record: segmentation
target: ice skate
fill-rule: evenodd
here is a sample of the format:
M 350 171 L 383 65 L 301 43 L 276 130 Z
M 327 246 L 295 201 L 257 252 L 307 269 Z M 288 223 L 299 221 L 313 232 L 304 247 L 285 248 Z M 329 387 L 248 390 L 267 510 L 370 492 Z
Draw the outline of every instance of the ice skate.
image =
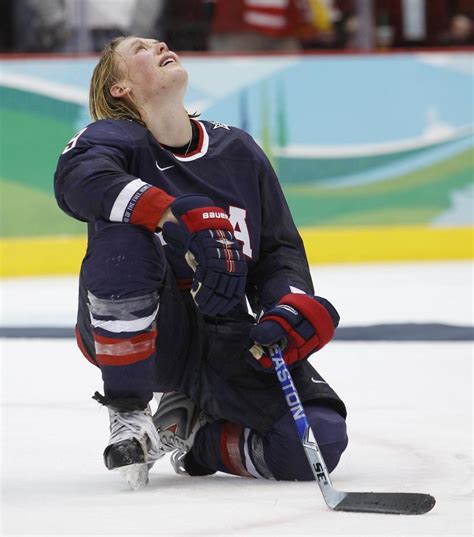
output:
M 189 475 L 184 465 L 184 459 L 186 455 L 185 451 L 176 450 L 171 454 L 170 461 L 176 474 L 181 475 Z
M 191 400 L 185 396 L 175 392 L 171 392 L 162 395 L 156 412 L 153 417 L 153 421 L 158 432 L 161 441 L 162 449 L 167 452 L 173 452 L 171 456 L 171 462 L 177 474 L 186 474 L 183 464 L 184 455 L 190 450 L 194 442 L 195 436 L 200 428 L 211 421 L 210 416 L 203 411 Z
M 158 459 L 164 456 L 165 452 L 161 447 L 160 439 L 153 423 L 149 407 L 143 410 L 126 410 L 117 408 L 113 406 L 108 406 L 110 421 L 110 436 L 109 443 L 103 454 L 106 467 L 110 470 L 118 470 L 133 490 L 139 490 L 147 484 L 149 470 Z

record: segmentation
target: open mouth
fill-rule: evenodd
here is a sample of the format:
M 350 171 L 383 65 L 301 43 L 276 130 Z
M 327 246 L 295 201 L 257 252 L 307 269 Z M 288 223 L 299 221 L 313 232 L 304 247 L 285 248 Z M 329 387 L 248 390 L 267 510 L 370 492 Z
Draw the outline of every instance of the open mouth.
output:
M 164 59 L 160 64 L 160 67 L 164 67 L 171 64 L 175 64 L 177 63 L 175 59 L 172 57 L 169 56 L 165 58 Z

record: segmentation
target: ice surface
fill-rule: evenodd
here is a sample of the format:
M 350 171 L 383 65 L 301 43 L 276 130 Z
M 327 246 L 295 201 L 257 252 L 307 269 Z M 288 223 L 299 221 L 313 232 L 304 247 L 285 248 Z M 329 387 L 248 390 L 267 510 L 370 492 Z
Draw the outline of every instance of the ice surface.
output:
M 316 293 L 329 298 L 335 303 L 342 316 L 341 326 L 349 326 L 391 322 L 438 322 L 465 325 L 473 323 L 472 295 L 473 263 L 469 261 L 458 262 L 361 264 L 313 267 L 312 272 Z M 77 306 L 77 277 L 44 277 L 40 278 L 13 278 L 0 280 L 0 326 L 74 326 Z
M 108 414 L 89 397 L 102 386 L 98 371 L 83 358 L 71 340 L 0 339 L 2 387 L 2 535 L 69 536 L 75 535 L 246 536 L 256 535 L 297 536 L 472 536 L 472 345 L 468 343 L 379 343 L 333 342 L 311 360 L 344 399 L 349 410 L 349 446 L 332 478 L 336 487 L 351 491 L 399 491 L 432 493 L 438 500 L 433 512 L 417 517 L 333 512 L 326 508 L 316 483 L 277 482 L 239 478 L 223 474 L 202 478 L 175 476 L 167 459 L 158 460 L 147 488 L 133 494 L 117 473 L 106 471 L 100 455 L 108 439 Z M 334 267 L 315 270 L 321 293 L 344 305 L 347 324 L 415 320 L 469 324 L 460 311 L 469 312 L 471 265 L 464 263 L 420 266 Z M 43 310 L 35 305 L 30 308 L 24 299 L 31 298 L 30 304 L 45 296 L 43 318 L 60 319 L 66 314 L 65 302 L 75 300 L 75 291 L 68 296 L 60 279 L 61 294 L 53 299 L 43 282 L 39 285 L 30 280 L 26 286 L 11 280 L 9 294 L 15 287 L 15 298 L 23 308 L 4 307 L 3 324 L 18 324 L 20 310 L 32 319 Z

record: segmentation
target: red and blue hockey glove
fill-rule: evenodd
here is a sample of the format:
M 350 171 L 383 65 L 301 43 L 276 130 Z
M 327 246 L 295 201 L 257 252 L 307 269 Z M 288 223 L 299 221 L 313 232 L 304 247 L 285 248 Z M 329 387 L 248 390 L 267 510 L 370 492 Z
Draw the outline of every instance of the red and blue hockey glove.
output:
M 340 317 L 333 305 L 324 298 L 302 294 L 287 294 L 281 298 L 280 302 L 273 308 L 267 311 L 250 331 L 250 337 L 255 343 L 251 351 L 256 360 L 252 359 L 251 363 L 259 369 L 272 370 L 272 362 L 268 354 L 263 352 L 264 348 L 276 343 L 280 344 L 286 364 L 290 366 L 309 357 L 313 353 L 319 350 L 331 340 L 338 325 Z
M 215 206 L 209 198 L 203 195 L 195 194 L 177 197 L 169 207 L 179 223 L 166 222 L 163 226 L 163 236 L 168 246 L 184 257 L 194 272 L 193 283 L 191 291 L 195 302 L 202 313 L 211 316 L 226 314 L 241 301 L 245 293 L 247 266 L 240 242 L 235 238 L 233 226 L 224 210 Z

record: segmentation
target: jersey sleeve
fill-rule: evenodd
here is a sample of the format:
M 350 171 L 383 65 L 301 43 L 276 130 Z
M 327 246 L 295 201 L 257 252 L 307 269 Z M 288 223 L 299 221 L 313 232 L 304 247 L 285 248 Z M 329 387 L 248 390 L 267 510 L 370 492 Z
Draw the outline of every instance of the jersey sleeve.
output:
M 94 123 L 82 130 L 69 142 L 59 159 L 54 181 L 56 199 L 61 209 L 74 218 L 90 223 L 99 220 L 128 223 L 145 227 L 154 232 L 163 213 L 174 199 L 162 190 L 129 173 L 135 147 L 134 139 L 116 122 L 104 120 Z
M 296 227 L 276 174 L 264 153 L 259 148 L 261 169 L 260 173 L 261 217 L 261 237 L 258 261 L 250 274 L 251 284 L 255 286 L 260 305 L 265 310 L 273 306 L 287 293 L 299 293 L 314 294 L 313 284 L 303 243 Z

